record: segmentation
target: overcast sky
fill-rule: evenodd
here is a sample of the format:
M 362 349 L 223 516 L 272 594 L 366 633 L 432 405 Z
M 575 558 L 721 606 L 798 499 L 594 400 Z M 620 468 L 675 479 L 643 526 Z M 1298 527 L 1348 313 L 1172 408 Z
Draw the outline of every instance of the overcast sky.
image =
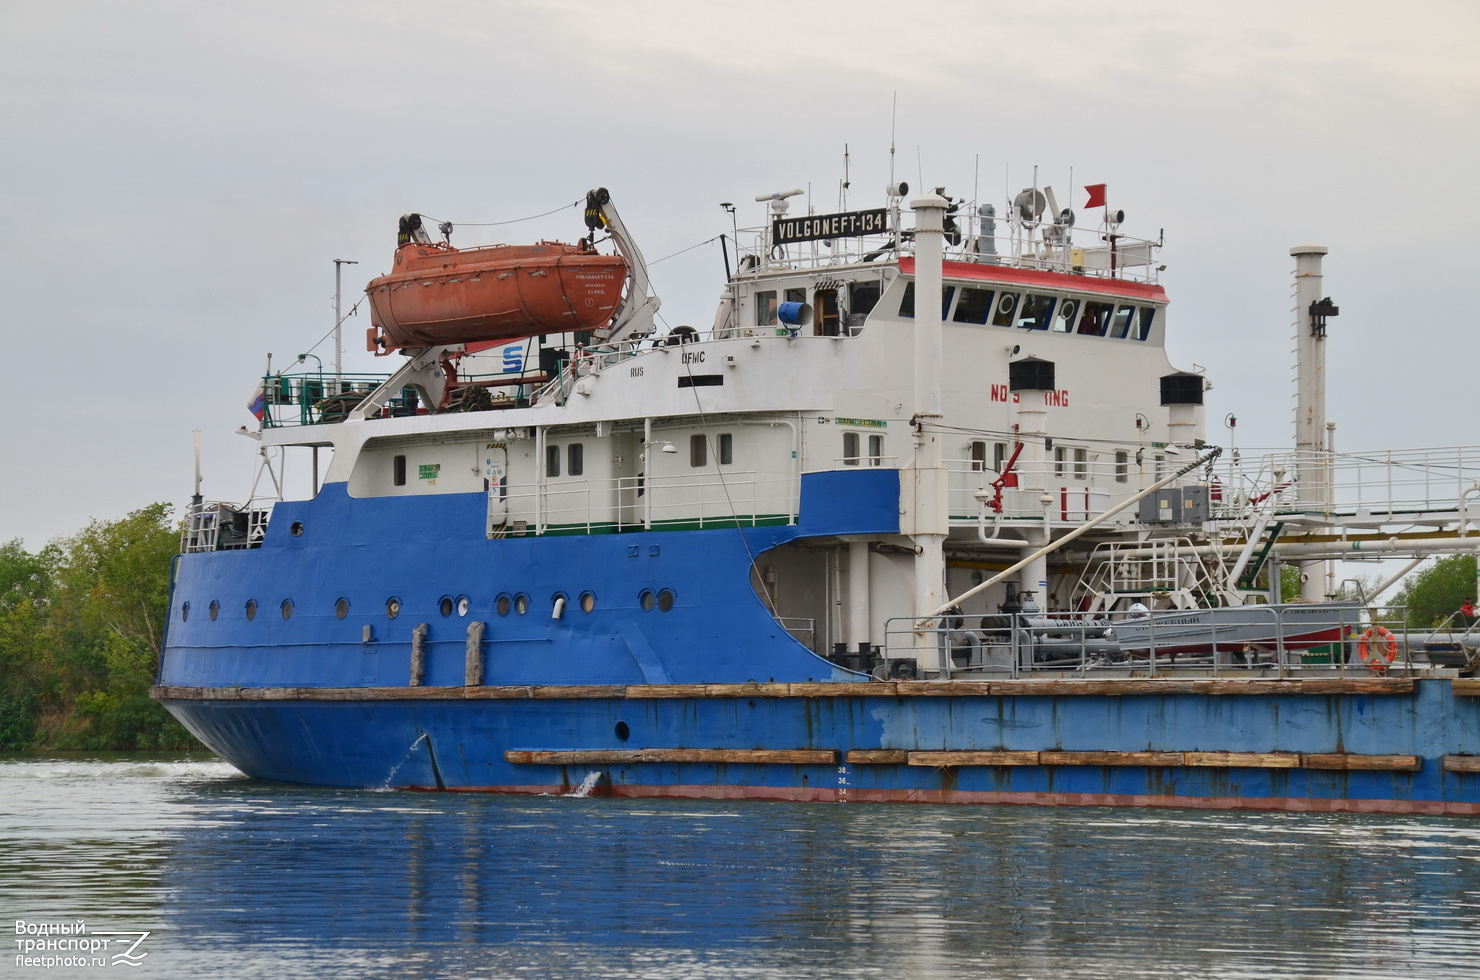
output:
M 413 210 L 467 224 L 523 217 L 577 201 L 589 186 L 607 185 L 650 261 L 714 237 L 730 225 L 719 204 L 792 187 L 810 188 L 819 211 L 834 209 L 846 143 L 851 150 L 852 207 L 878 206 L 889 169 L 891 102 L 897 98 L 898 177 L 996 203 L 1039 173 L 1058 188 L 1105 182 L 1130 234 L 1166 235 L 1169 353 L 1178 368 L 1207 368 L 1209 438 L 1222 442 L 1224 416 L 1237 414 L 1239 447 L 1286 447 L 1293 439 L 1292 244 L 1327 244 L 1326 289 L 1342 310 L 1328 331 L 1329 413 L 1340 450 L 1477 444 L 1477 320 L 1471 295 L 1480 217 L 1475 161 L 1480 158 L 1480 2 L 1446 2 L 1018 2 L 704 2 L 700 0 L 372 3 L 0 0 L 0 318 L 8 370 L 0 392 L 0 542 L 23 537 L 28 548 L 162 499 L 182 508 L 192 490 L 192 430 L 202 429 L 206 497 L 242 501 L 250 488 L 254 444 L 234 434 L 268 353 L 281 368 L 333 328 L 333 258 L 359 260 L 345 275 L 345 307 L 390 263 L 398 215 Z M 654 266 L 666 324 L 709 325 L 723 275 L 718 247 L 710 244 Z M 581 235 L 578 210 L 535 223 L 454 236 L 464 244 Z M 362 350 L 368 315 L 348 320 L 346 370 L 386 371 Z M 313 350 L 331 364 L 332 343 Z

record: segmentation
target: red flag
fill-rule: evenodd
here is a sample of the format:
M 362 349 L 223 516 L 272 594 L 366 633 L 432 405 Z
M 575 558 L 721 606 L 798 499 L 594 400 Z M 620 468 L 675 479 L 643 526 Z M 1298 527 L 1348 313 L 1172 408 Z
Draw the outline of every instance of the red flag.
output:
M 1085 188 L 1089 195 L 1089 199 L 1084 208 L 1102 207 L 1106 205 L 1106 184 L 1097 184 L 1095 185 L 1087 185 Z

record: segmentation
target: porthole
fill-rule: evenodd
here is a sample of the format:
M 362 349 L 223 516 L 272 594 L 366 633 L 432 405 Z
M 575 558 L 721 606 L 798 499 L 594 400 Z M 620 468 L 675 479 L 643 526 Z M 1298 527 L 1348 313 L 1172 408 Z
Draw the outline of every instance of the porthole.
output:
M 525 594 L 519 593 L 514 598 L 514 608 L 517 614 L 523 615 L 527 612 L 529 604 L 529 599 Z
M 618 739 L 625 742 L 630 736 L 630 729 L 627 723 L 623 721 L 618 721 L 615 726 L 615 733 Z
M 209 617 L 211 621 L 215 621 L 219 614 L 220 606 L 218 601 L 214 600 L 209 604 L 208 611 Z
M 255 600 L 248 600 L 245 606 L 245 613 L 246 617 L 249 621 L 254 620 L 257 610 L 257 604 Z
M 289 620 L 293 612 L 293 601 L 290 599 L 283 600 L 280 609 L 283 620 Z
M 340 597 L 337 601 L 335 607 L 335 611 L 336 617 L 340 620 L 345 619 L 349 610 L 350 605 L 348 599 L 344 597 Z
M 650 590 L 643 590 L 640 594 L 639 599 L 641 607 L 644 611 L 652 611 L 655 605 L 656 599 L 655 594 Z
M 290 533 L 295 537 L 301 536 L 304 531 L 304 527 L 303 523 L 299 521 L 294 521 L 290 526 Z
M 495 609 L 499 616 L 507 616 L 512 608 L 512 599 L 506 594 L 500 594 L 496 597 L 495 604 Z
M 456 601 L 456 610 L 459 617 L 466 617 L 470 611 L 471 605 L 469 597 L 465 595 L 460 595 Z
M 443 617 L 449 617 L 453 611 L 454 602 L 451 596 L 443 596 L 439 602 L 439 611 Z
M 186 600 L 181 607 L 181 613 L 182 621 L 188 621 L 190 609 L 190 603 Z
M 657 605 L 660 611 L 667 612 L 673 608 L 675 596 L 672 590 L 665 588 L 658 593 L 657 598 Z
M 585 613 L 590 613 L 594 609 L 595 601 L 595 595 L 588 591 L 582 593 L 579 598 L 580 606 L 581 610 Z
M 389 597 L 386 603 L 386 611 L 388 618 L 393 619 L 397 617 L 401 609 L 401 603 L 398 597 Z

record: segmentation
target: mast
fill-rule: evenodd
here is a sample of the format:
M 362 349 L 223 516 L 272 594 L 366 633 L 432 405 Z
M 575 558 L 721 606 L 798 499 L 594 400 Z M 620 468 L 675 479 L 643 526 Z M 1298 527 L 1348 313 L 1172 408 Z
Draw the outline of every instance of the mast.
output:
M 335 321 L 334 326 L 335 348 L 335 382 L 334 393 L 338 395 L 341 391 L 343 345 L 342 340 L 341 291 L 341 276 L 342 266 L 346 264 L 358 264 L 357 260 L 334 259 L 335 269 Z

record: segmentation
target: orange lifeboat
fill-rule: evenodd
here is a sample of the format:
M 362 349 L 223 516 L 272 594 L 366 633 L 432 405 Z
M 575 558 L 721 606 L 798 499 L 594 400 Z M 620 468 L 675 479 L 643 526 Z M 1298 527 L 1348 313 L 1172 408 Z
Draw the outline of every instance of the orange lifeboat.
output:
M 535 335 L 594 329 L 609 322 L 619 302 L 627 277 L 627 262 L 619 255 L 603 255 L 583 245 L 548 242 L 525 246 L 505 245 L 460 249 L 447 244 L 412 241 L 397 246 L 392 273 L 372 280 L 365 288 L 372 308 L 368 348 L 378 352 L 401 348 L 506 340 Z

